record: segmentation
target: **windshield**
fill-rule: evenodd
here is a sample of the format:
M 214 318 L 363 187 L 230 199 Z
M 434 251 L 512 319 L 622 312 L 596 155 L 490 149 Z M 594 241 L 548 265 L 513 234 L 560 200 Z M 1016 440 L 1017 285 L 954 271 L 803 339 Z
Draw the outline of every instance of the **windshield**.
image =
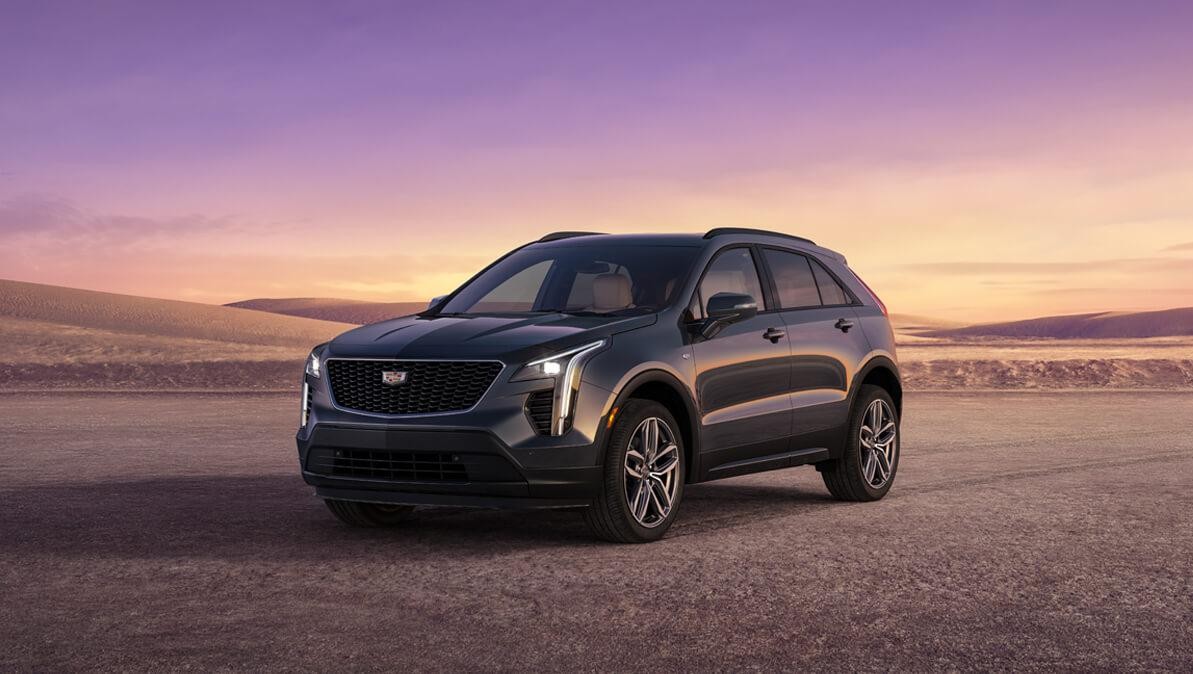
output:
M 487 270 L 458 292 L 441 310 L 440 314 L 518 313 L 555 312 L 582 315 L 625 315 L 655 312 L 671 303 L 683 282 L 699 249 L 695 247 L 627 244 L 620 245 L 529 248 L 516 251 Z

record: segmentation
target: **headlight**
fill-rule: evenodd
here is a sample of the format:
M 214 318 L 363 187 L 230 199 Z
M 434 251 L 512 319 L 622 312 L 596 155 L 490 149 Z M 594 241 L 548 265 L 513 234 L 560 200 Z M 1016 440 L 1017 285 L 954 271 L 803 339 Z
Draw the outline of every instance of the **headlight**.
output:
M 309 356 L 306 363 L 305 373 L 310 376 L 317 378 L 321 378 L 321 362 L 319 357 L 314 350 Z
M 568 365 L 577 359 L 605 345 L 606 341 L 602 340 L 526 363 L 512 376 L 511 381 L 522 381 L 554 378 L 564 372 Z
M 607 344 L 607 340 L 600 340 L 544 358 L 538 359 L 527 363 L 514 374 L 510 381 L 521 381 L 545 379 L 555 379 L 551 435 L 561 435 L 570 428 L 575 396 L 579 389 L 580 379 L 584 364 L 603 347 Z

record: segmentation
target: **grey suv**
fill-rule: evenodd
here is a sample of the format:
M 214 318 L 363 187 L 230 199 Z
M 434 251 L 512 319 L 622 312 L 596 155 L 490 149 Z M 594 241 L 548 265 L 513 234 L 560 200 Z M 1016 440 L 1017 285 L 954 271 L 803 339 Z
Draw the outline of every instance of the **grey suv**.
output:
M 661 538 L 678 515 L 686 484 L 805 464 L 815 465 L 832 496 L 851 501 L 879 500 L 890 489 L 897 470 L 902 392 L 892 333 L 884 304 L 848 267 L 844 257 L 800 237 L 749 229 L 725 228 L 692 235 L 611 235 L 562 231 L 515 249 L 418 314 L 357 328 L 315 348 L 307 361 L 297 442 L 302 475 L 338 518 L 357 526 L 384 526 L 407 520 L 417 505 L 513 508 L 581 508 L 594 534 L 615 542 L 645 542 Z

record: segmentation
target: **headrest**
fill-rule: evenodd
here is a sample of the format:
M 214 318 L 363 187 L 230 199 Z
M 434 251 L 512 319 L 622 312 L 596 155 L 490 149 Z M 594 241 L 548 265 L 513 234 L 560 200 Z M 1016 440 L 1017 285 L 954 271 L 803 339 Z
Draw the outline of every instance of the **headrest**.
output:
M 608 273 L 599 275 L 594 278 L 592 286 L 594 311 L 614 311 L 631 307 L 632 301 L 630 279 L 622 274 Z

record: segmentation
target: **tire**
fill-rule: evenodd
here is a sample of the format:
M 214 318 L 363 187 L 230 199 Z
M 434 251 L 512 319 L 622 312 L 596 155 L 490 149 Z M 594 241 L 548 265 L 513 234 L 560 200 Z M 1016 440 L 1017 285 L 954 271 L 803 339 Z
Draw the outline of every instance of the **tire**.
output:
M 413 519 L 414 507 L 401 505 L 386 505 L 329 499 L 325 499 L 325 503 L 330 511 L 343 522 L 354 527 L 371 528 L 395 526 Z
M 607 441 L 601 489 L 592 506 L 584 510 L 584 517 L 593 534 L 607 541 L 618 543 L 643 543 L 660 540 L 676 518 L 682 500 L 686 467 L 685 449 L 679 426 L 667 408 L 657 402 L 632 399 L 621 406 Z M 655 450 L 651 452 L 648 438 L 650 423 L 657 423 Z M 643 481 L 636 481 L 626 466 L 636 469 L 638 474 L 654 475 Z M 669 493 L 671 497 L 669 507 L 664 504 Z M 645 507 L 639 497 L 646 498 Z M 666 511 L 660 515 L 660 506 Z
M 846 444 L 842 457 L 817 465 L 825 484 L 832 496 L 839 500 L 852 501 L 875 501 L 886 495 L 894 481 L 897 471 L 900 452 L 901 428 L 897 409 L 889 393 L 880 387 L 865 384 L 860 390 L 851 412 Z M 877 405 L 882 405 L 890 418 L 879 423 L 883 428 L 893 423 L 893 433 L 888 441 L 876 443 L 865 439 L 874 437 L 870 426 L 873 419 L 871 409 Z M 883 467 L 882 457 L 886 459 L 887 469 L 885 479 L 879 480 Z M 869 461 L 874 462 L 871 470 Z M 879 440 L 886 436 L 880 434 Z

